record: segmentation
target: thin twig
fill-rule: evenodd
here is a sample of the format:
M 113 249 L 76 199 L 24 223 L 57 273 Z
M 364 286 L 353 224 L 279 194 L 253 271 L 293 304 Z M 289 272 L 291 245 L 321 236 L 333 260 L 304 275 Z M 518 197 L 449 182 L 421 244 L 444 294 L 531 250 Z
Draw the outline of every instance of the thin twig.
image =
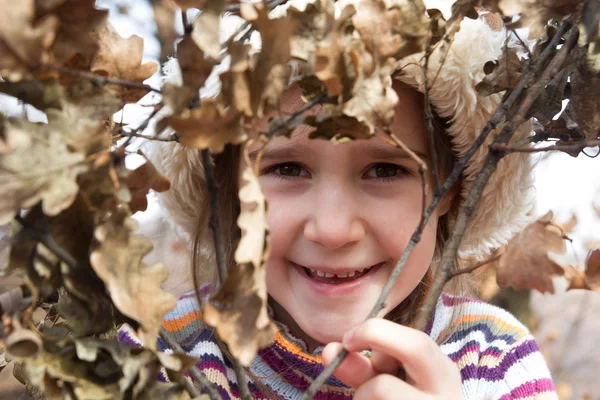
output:
M 165 106 L 162 102 L 158 107 L 156 107 L 148 117 L 135 129 L 131 132 L 129 134 L 133 133 L 137 133 L 143 131 L 147 127 L 149 123 L 158 113 Z M 125 148 L 129 145 L 133 138 L 134 137 L 130 135 L 130 136 L 123 145 L 122 147 Z M 154 136 L 157 137 L 159 136 L 160 132 L 156 131 Z
M 115 137 L 117 139 L 126 138 L 124 137 L 131 138 L 142 138 L 147 140 L 165 142 L 179 142 L 179 136 L 175 133 L 171 134 L 168 138 L 163 138 L 152 135 L 146 135 L 123 131 L 123 133 Z
M 453 272 L 450 276 L 449 280 L 450 279 L 463 274 L 471 273 L 481 267 L 496 261 L 499 259 L 502 254 L 499 254 L 495 256 L 480 262 L 470 267 L 461 269 Z
M 367 319 L 375 317 L 384 306 L 386 299 L 397 280 L 414 248 L 419 241 L 423 230 L 431 215 L 438 205 L 442 198 L 456 182 L 460 176 L 467 163 L 484 142 L 488 136 L 498 125 L 503 119 L 509 108 L 518 98 L 533 73 L 543 66 L 546 60 L 552 53 L 564 33 L 572 26 L 567 23 L 563 23 L 547 47 L 540 55 L 535 67 L 530 69 L 523 77 L 495 112 L 478 137 L 460 160 L 457 161 L 453 169 L 444 183 L 436 193 L 424 213 L 420 223 L 413 233 L 399 260 L 391 273 L 389 278 Z M 341 363 L 348 353 L 346 350 L 342 350 L 310 385 L 303 395 L 302 400 L 311 400 L 318 390 L 329 378 Z
M 223 400 L 218 392 L 216 385 L 208 379 L 204 373 L 197 368 L 196 364 L 189 369 L 189 372 L 193 379 L 197 381 L 200 385 L 203 390 L 208 394 L 211 400 Z M 161 326 L 160 333 L 160 337 L 174 352 L 185 353 L 185 352 L 171 334 L 163 328 Z M 197 397 L 189 393 L 192 398 Z M 188 389 L 186 386 L 186 390 Z
M 428 136 L 428 143 L 430 151 L 430 156 L 432 164 L 432 171 L 434 186 L 434 193 L 439 189 L 440 182 L 439 171 L 439 163 L 437 151 L 435 144 L 435 133 L 433 123 L 434 118 L 429 95 L 428 71 L 429 61 L 431 54 L 431 41 L 433 33 L 432 31 L 433 25 L 436 21 L 432 19 L 430 26 L 425 45 L 425 56 L 423 68 L 424 88 L 424 120 L 426 129 Z
M 70 75 L 89 80 L 99 85 L 113 84 L 132 89 L 140 89 L 154 92 L 161 93 L 161 90 L 145 84 L 126 80 L 117 78 L 111 78 L 96 74 L 87 71 L 77 70 L 65 67 L 53 65 L 47 65 L 42 68 L 44 69 L 55 70 L 62 73 Z
M 301 116 L 305 112 L 322 103 L 327 97 L 327 93 L 322 93 L 310 102 L 290 115 L 283 123 L 271 129 L 264 134 L 269 140 L 279 132 L 282 130 L 286 130 L 289 124 L 293 122 L 297 118 Z
M 531 153 L 555 151 L 561 151 L 569 153 L 581 152 L 583 150 L 588 147 L 593 147 L 600 146 L 600 139 L 593 139 L 580 141 L 570 144 L 559 144 L 543 147 L 515 146 L 511 146 L 503 144 L 495 144 L 490 147 L 494 150 L 508 153 L 520 152 L 525 153 Z
M 21 232 L 17 235 L 17 240 L 27 239 L 29 238 L 37 241 L 41 243 L 57 257 L 63 262 L 69 266 L 72 271 L 76 271 L 81 269 L 76 259 L 67 251 L 60 246 L 49 233 L 37 231 L 34 227 L 19 215 L 15 216 L 15 220 L 21 224 L 23 228 Z
M 420 330 L 425 330 L 443 288 L 451 276 L 451 271 L 461 241 L 470 219 L 474 212 L 489 178 L 496 169 L 499 162 L 506 153 L 490 149 L 482 168 L 478 173 L 472 188 L 462 206 L 449 238 L 445 244 L 440 263 L 422 306 L 418 311 L 414 327 Z M 529 89 L 525 98 L 519 105 L 515 115 L 495 139 L 493 144 L 507 144 L 517 129 L 527 118 L 527 113 L 552 77 L 562 66 L 568 54 L 577 43 L 578 33 L 577 28 L 573 28 L 567 41 L 548 64 L 539 80 Z M 571 23 L 566 22 L 561 25 L 570 27 Z M 564 34 L 560 33 L 560 38 Z

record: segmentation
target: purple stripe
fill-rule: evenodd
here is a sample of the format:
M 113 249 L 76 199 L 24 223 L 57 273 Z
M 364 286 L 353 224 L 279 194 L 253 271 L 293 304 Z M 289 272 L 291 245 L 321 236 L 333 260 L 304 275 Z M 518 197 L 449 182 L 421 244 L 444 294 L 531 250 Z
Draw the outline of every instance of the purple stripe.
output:
M 497 358 L 501 357 L 502 353 L 498 348 L 491 346 L 481 353 L 480 344 L 478 341 L 473 340 L 467 343 L 457 351 L 448 355 L 455 363 L 459 360 L 468 352 L 477 352 L 480 359 L 484 356 L 492 356 Z
M 118 340 L 123 343 L 131 346 L 136 348 L 140 348 L 144 346 L 141 345 L 132 338 L 128 333 L 123 330 L 119 329 L 118 332 Z
M 260 350 L 259 355 L 263 361 L 281 377 L 291 385 L 303 393 L 311 383 L 303 376 L 294 371 L 309 372 L 300 367 L 305 365 L 315 376 L 306 374 L 311 377 L 317 376 L 324 368 L 322 364 L 311 364 L 295 359 L 288 360 L 279 357 L 273 349 L 274 345 Z M 326 390 L 328 386 L 334 386 L 331 382 L 336 381 L 343 385 L 341 388 L 348 388 L 333 376 L 327 381 L 326 386 L 323 386 L 320 391 L 315 394 L 314 399 L 321 400 L 352 399 L 352 395 L 345 395 L 342 393 L 333 393 Z
M 531 354 L 539 352 L 539 348 L 534 340 L 530 340 L 522 343 L 518 346 L 508 351 L 497 367 L 492 367 L 472 365 L 468 365 L 461 369 L 461 376 L 463 381 L 469 379 L 482 379 L 493 382 L 498 381 L 503 379 L 508 369 L 522 359 Z
M 502 396 L 499 400 L 511 400 L 525 398 L 533 395 L 538 394 L 545 392 L 555 392 L 555 388 L 551 379 L 549 378 L 545 378 L 537 380 L 528 382 L 520 386 L 513 390 L 508 394 Z

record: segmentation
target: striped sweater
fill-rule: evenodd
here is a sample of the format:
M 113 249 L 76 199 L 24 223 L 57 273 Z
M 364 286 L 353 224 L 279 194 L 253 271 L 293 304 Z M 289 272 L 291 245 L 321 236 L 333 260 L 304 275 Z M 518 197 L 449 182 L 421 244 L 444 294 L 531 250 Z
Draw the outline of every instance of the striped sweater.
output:
M 533 337 L 519 321 L 506 311 L 481 301 L 444 294 L 440 297 L 427 332 L 440 346 L 441 350 L 453 360 L 461 372 L 463 392 L 466 400 L 550 399 L 558 399 L 544 359 Z M 320 355 L 320 348 L 311 353 L 307 352 L 303 342 L 292 337 L 283 326 L 279 326 L 275 342 L 260 351 L 250 366 L 250 373 L 283 399 L 299 399 L 312 380 L 323 370 Z M 199 359 L 197 366 L 216 385 L 223 399 L 239 399 L 235 373 L 217 345 L 210 330 L 203 328 L 200 319 L 201 313 L 194 294 L 190 293 L 180 298 L 175 309 L 166 315 L 163 327 L 172 333 L 187 353 Z M 321 400 L 352 399 L 353 391 L 333 376 L 314 398 Z M 124 326 L 119 333 L 120 340 L 139 347 L 142 343 L 133 335 L 131 330 Z M 272 395 L 264 394 L 251 378 L 246 378 L 254 398 L 267 399 Z M 158 349 L 171 353 L 167 345 L 159 339 Z M 158 379 L 167 379 L 164 374 Z

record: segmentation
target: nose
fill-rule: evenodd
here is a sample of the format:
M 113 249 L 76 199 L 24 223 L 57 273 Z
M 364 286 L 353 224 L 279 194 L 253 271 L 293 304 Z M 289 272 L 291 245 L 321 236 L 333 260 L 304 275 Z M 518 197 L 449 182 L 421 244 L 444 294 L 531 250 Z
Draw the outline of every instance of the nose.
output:
M 360 208 L 356 200 L 356 196 L 349 191 L 333 186 L 336 188 L 326 187 L 320 189 L 314 199 L 314 208 L 304 227 L 304 236 L 309 240 L 331 249 L 339 248 L 351 243 L 358 242 L 365 234 L 365 228 L 362 220 L 360 216 Z

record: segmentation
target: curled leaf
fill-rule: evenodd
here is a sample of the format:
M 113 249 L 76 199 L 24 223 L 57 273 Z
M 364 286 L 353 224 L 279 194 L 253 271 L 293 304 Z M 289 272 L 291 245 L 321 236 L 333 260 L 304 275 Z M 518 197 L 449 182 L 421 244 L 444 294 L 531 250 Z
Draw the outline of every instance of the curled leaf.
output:
M 242 231 L 242 238 L 235 253 L 236 267 L 229 269 L 226 279 L 219 291 L 205 306 L 204 320 L 210 326 L 215 328 L 219 336 L 227 345 L 233 355 L 245 366 L 249 366 L 259 349 L 271 343 L 274 337 L 274 329 L 267 312 L 266 268 L 264 264 L 268 254 L 268 242 L 266 216 L 266 203 L 257 178 L 254 174 L 246 149 L 244 153 L 246 165 L 242 178 L 247 182 L 240 190 L 240 200 L 242 204 L 242 211 L 238 219 L 238 225 Z
M 184 146 L 210 150 L 217 153 L 223 151 L 225 145 L 229 143 L 234 144 L 242 143 L 246 138 L 241 123 L 241 116 L 237 111 L 230 109 L 224 110 L 212 100 L 207 99 L 202 102 L 201 107 L 190 110 L 186 110 L 181 116 L 171 116 L 164 119 L 162 123 L 170 126 L 178 133 L 180 142 Z
M 157 192 L 163 192 L 170 189 L 170 182 L 168 178 L 158 172 L 153 164 L 147 159 L 145 163 L 133 171 L 126 179 L 126 183 L 131 193 L 131 200 L 129 204 L 132 213 L 139 211 L 145 211 L 147 208 L 147 195 L 151 189 Z M 137 152 L 143 155 L 141 151 Z
M 565 252 L 565 242 L 561 231 L 551 224 L 553 213 L 550 211 L 538 220 L 528 225 L 507 244 L 506 251 L 499 257 L 497 278 L 499 286 L 504 287 L 511 286 L 516 289 L 535 289 L 543 293 L 547 292 L 554 293 L 553 277 L 565 275 L 563 267 L 553 260 L 551 253 L 561 254 Z
M 147 348 L 155 349 L 157 337 L 163 320 L 166 313 L 175 307 L 176 301 L 175 297 L 169 293 L 161 289 L 161 284 L 168 278 L 168 269 L 162 264 L 148 265 L 142 262 L 142 258 L 151 250 L 152 246 L 149 239 L 131 233 L 137 229 L 137 223 L 131 218 L 125 208 L 121 207 L 114 212 L 106 222 L 96 228 L 95 235 L 100 245 L 90 254 L 90 262 L 95 272 L 104 282 L 116 307 L 125 315 L 140 323 L 140 328 L 137 332 Z

